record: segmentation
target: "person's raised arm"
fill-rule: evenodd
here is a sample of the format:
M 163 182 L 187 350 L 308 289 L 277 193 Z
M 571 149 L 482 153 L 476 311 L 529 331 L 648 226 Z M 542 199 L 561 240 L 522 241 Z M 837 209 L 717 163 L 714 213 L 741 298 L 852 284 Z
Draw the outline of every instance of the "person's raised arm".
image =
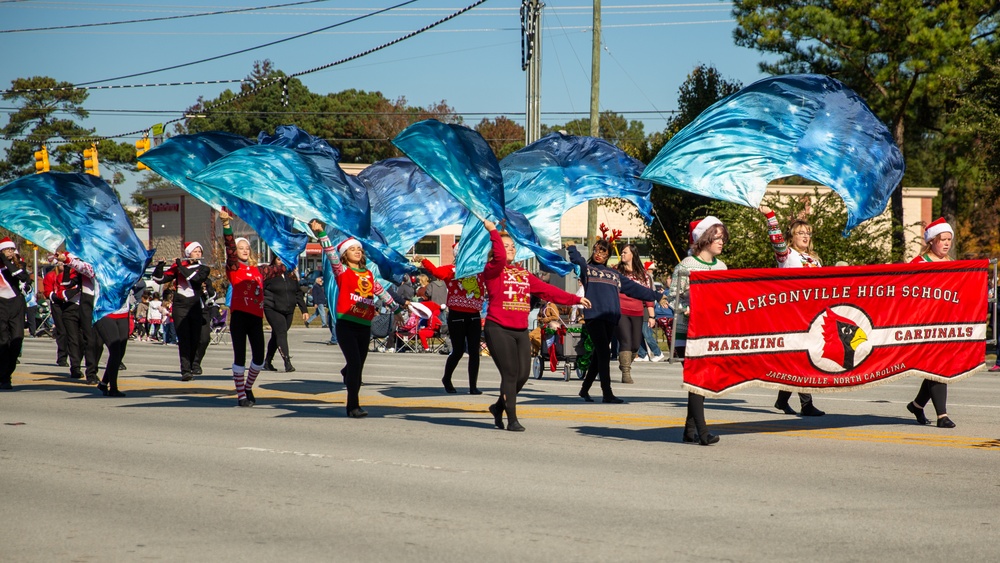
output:
M 493 222 L 484 219 L 483 224 L 489 233 L 493 255 L 484 269 L 483 274 L 483 279 L 489 279 L 498 277 L 507 264 L 506 253 L 502 239 Z
M 345 269 L 336 250 L 325 231 L 325 224 L 317 219 L 313 219 L 309 222 L 309 226 L 320 243 L 323 249 L 325 254 L 330 261 L 335 274 L 339 275 L 345 271 Z
M 767 222 L 769 238 L 777 261 L 779 265 L 783 264 L 787 259 L 789 255 L 789 251 L 787 243 L 784 238 L 774 212 L 770 208 L 762 204 L 758 208 L 765 216 Z

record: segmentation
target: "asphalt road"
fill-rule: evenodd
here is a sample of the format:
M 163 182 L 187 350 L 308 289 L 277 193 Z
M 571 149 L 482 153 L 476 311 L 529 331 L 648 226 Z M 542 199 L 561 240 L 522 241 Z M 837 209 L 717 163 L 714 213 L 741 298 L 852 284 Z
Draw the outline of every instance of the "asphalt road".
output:
M 210 347 L 204 375 L 187 384 L 178 380 L 176 347 L 130 342 L 121 384 L 127 398 L 105 398 L 55 366 L 52 340 L 27 340 L 12 392 L 0 392 L 0 561 L 233 561 L 250 559 L 280 561 L 718 561 L 993 561 L 1000 551 L 1000 377 L 983 373 L 951 386 L 949 411 L 958 428 L 918 427 L 904 407 L 920 385 L 916 378 L 857 392 L 817 395 L 816 404 L 830 414 L 820 418 L 790 417 L 773 410 L 774 391 L 757 389 L 707 401 L 709 424 L 723 439 L 713 447 L 681 444 L 685 401 L 679 365 L 635 364 L 635 385 L 615 385 L 625 405 L 587 404 L 577 397 L 580 382 L 550 375 L 529 383 L 519 401 L 524 434 L 496 430 L 486 407 L 497 395 L 499 377 L 489 357 L 482 360 L 481 396 L 468 396 L 464 360 L 455 379 L 461 393 L 447 396 L 439 384 L 445 357 L 435 354 L 370 354 L 361 401 L 371 414 L 366 420 L 345 418 L 340 349 L 324 345 L 326 330 L 298 328 L 291 334 L 295 373 L 265 372 L 258 381 L 256 408 L 237 408 L 228 368 L 232 350 L 225 344 Z

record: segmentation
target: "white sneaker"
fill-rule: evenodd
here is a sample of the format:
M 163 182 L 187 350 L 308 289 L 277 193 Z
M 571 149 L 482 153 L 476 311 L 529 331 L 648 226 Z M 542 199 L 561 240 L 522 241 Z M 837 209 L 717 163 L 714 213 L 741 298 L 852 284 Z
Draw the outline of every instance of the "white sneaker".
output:
M 650 358 L 651 363 L 652 362 L 660 362 L 665 360 L 665 356 L 661 354 Z
M 642 357 L 636 356 L 633 360 L 633 362 L 647 362 L 649 361 L 648 357 Z
M 388 348 L 383 351 L 386 353 L 394 353 L 397 351 L 393 348 Z

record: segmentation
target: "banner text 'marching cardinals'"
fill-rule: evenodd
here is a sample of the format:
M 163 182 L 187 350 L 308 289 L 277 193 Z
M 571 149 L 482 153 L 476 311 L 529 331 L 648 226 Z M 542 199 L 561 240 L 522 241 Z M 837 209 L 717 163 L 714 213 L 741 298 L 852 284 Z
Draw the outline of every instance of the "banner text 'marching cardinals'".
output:
M 873 385 L 912 374 L 947 383 L 982 370 L 985 354 L 988 261 L 983 260 L 809 269 L 764 269 L 691 272 L 691 306 L 684 372 L 684 387 L 696 393 L 715 397 L 749 384 L 795 391 L 818 392 Z

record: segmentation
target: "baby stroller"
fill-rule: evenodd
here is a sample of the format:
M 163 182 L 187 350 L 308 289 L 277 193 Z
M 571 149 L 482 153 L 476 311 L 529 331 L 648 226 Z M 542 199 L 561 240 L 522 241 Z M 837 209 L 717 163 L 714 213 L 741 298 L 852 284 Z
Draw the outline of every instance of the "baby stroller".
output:
M 532 376 L 536 379 L 540 379 L 547 366 L 553 373 L 559 368 L 558 364 L 562 361 L 563 380 L 569 381 L 571 373 L 576 372 L 578 380 L 584 375 L 578 365 L 578 358 L 585 354 L 584 335 L 581 323 L 565 323 L 557 316 L 540 327 L 541 344 L 538 354 L 532 358 Z
M 36 316 L 36 327 L 33 336 L 36 337 L 44 336 L 54 337 L 55 327 L 55 323 L 50 306 L 50 301 L 39 301 Z

